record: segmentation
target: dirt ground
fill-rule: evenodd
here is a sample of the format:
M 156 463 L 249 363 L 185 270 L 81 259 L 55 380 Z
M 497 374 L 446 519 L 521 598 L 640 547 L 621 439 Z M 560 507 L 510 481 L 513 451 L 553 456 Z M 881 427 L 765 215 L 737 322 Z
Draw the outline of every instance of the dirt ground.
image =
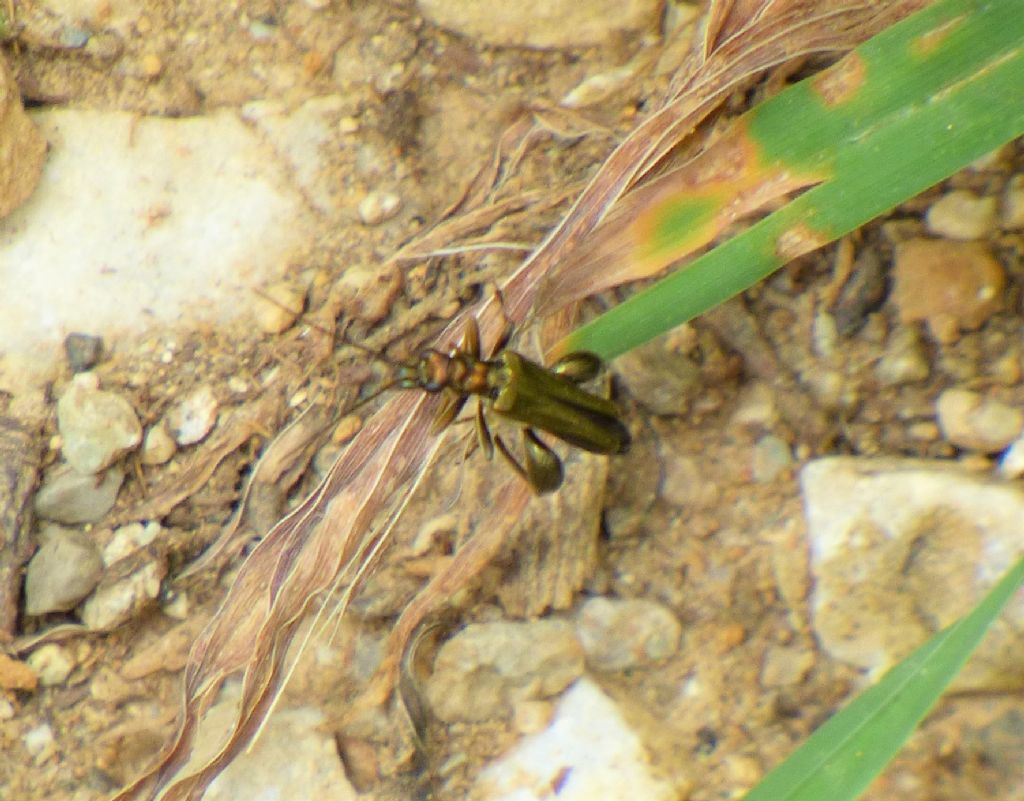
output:
M 802 462 L 827 452 L 950 457 L 951 447 L 914 429 L 947 379 L 939 369 L 927 383 L 868 393 L 833 421 L 799 380 L 816 364 L 813 336 L 820 298 L 832 291 L 838 250 L 831 248 L 791 265 L 726 309 L 612 364 L 613 386 L 635 440 L 629 454 L 607 460 L 570 461 L 574 500 L 539 500 L 530 518 L 567 537 L 586 515 L 600 523 L 581 583 L 584 593 L 655 599 L 673 611 L 684 626 L 683 646 L 666 662 L 599 679 L 608 693 L 626 706 L 657 766 L 693 801 L 734 797 L 787 754 L 861 685 L 858 673 L 829 659 L 817 646 L 807 610 L 808 568 L 797 473 Z M 350 405 L 358 383 L 371 387 L 383 373 L 348 347 L 327 345 L 315 319 L 347 266 L 378 264 L 453 201 L 491 151 L 503 127 L 526 102 L 555 101 L 587 76 L 625 64 L 646 44 L 639 38 L 560 53 L 484 47 L 424 24 L 412 3 L 223 3 L 146 0 L 133 37 L 119 38 L 113 57 L 95 57 L 42 40 L 50 17 L 26 15 L 27 34 L 6 49 L 27 103 L 187 117 L 269 98 L 290 106 L 327 93 L 342 96 L 343 115 L 358 120 L 357 137 L 384 158 L 407 210 L 391 225 L 368 229 L 350 211 L 374 184 L 347 145 L 324 155 L 326 176 L 349 211 L 329 221 L 289 273 L 294 282 L 309 286 L 306 318 L 278 336 L 255 332 L 250 325 L 176 333 L 191 359 L 169 366 L 160 360 L 160 332 L 117 344 L 97 369 L 104 387 L 119 387 L 145 422 L 158 419 L 173 402 L 199 383 L 217 387 L 277 365 L 288 375 L 286 399 L 273 408 L 274 425 L 221 460 L 212 476 L 162 519 L 170 576 L 215 537 L 238 503 L 241 483 L 263 444 L 299 413 L 304 398 L 329 397 Z M 14 716 L 0 723 L 0 796 L 12 799 L 92 799 L 107 796 L 154 755 L 171 729 L 188 639 L 214 612 L 233 573 L 199 577 L 189 587 L 184 621 L 151 609 L 114 632 L 63 641 L 76 666 L 63 685 L 8 693 Z M 867 797 L 932 800 L 1024 797 L 1020 767 L 985 750 L 994 723 L 1020 713 L 1020 699 L 995 695 L 947 699 Z M 381 282 L 382 312 L 340 308 L 351 338 L 400 358 L 415 352 L 458 309 L 513 269 L 515 255 L 493 254 L 410 267 Z M 592 112 L 606 134 L 569 142 L 555 138 L 522 164 L 522 186 L 567 185 L 587 177 L 663 84 L 663 77 L 641 75 Z M 1005 256 L 1011 284 L 1005 311 L 953 344 L 927 346 L 933 365 L 953 360 L 977 376 L 1021 335 L 1022 237 L 1002 235 L 992 243 Z M 516 739 L 510 723 L 428 725 L 432 770 L 462 755 L 433 788 L 438 799 L 462 799 L 478 770 Z M 491 470 L 456 434 L 397 540 L 415 539 L 418 515 L 436 521 L 473 504 L 486 504 Z M 831 368 L 871 387 L 870 367 L 899 323 L 885 304 L 851 301 L 853 321 Z M 386 562 L 355 627 L 380 632 L 430 570 L 422 558 L 414 570 Z M 508 589 L 517 577 L 504 562 L 458 605 L 454 625 L 521 612 L 531 590 Z M 786 443 L 794 459 L 776 471 L 757 468 L 759 432 L 734 423 L 767 385 L 782 413 L 772 432 Z M 257 537 L 311 488 L 347 432 L 336 432 L 305 472 L 277 496 L 257 499 L 248 524 Z M 917 226 L 937 188 L 851 238 L 858 255 L 872 251 L 887 265 L 893 253 L 884 225 Z M 179 460 L 160 467 L 133 466 L 111 520 L 158 488 L 182 482 Z M 984 187 L 1007 182 L 1024 162 L 1020 147 L 1010 148 L 994 167 L 954 178 L 950 185 Z M 797 680 L 782 686 L 765 684 L 764 664 L 778 653 L 811 656 Z M 706 709 L 672 715 L 677 689 L 698 672 L 705 680 Z M 44 721 L 57 736 L 52 755 L 35 762 L 23 751 L 22 735 Z M 404 780 L 380 774 L 375 792 L 401 794 Z M 557 217 L 554 209 L 531 230 L 514 232 L 535 242 Z M 22 636 L 35 635 L 61 620 L 23 620 Z M 260 41 L 239 32 L 256 26 L 281 32 Z M 333 66 L 346 51 L 358 62 L 349 75 Z M 127 679 L 142 658 L 160 668 Z M 67 369 L 52 386 L 56 398 L 71 377 Z M 561 549 L 561 559 L 583 558 L 575 546 Z M 404 64 L 400 76 L 384 78 L 393 63 Z

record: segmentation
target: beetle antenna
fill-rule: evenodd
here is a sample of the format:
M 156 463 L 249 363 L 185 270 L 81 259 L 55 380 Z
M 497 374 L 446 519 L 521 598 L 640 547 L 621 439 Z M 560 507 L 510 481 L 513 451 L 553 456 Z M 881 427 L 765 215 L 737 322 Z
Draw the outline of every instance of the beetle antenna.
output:
M 351 414 L 388 391 L 397 387 L 400 385 L 400 379 L 397 378 L 382 385 L 365 397 L 359 400 L 344 412 L 346 414 Z
M 405 366 L 403 363 L 394 361 L 382 355 L 379 351 L 349 339 L 342 334 L 338 337 L 342 343 L 357 349 L 363 352 L 374 360 L 394 368 Z

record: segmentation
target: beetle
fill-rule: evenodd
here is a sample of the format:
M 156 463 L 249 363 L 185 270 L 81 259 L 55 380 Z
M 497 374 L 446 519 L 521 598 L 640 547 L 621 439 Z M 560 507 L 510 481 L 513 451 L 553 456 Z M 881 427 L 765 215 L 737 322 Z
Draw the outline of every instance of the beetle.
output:
M 448 394 L 431 428 L 437 434 L 453 422 L 471 396 L 480 397 L 476 417 L 477 439 L 489 460 L 496 449 L 537 494 L 551 493 L 562 485 L 564 474 L 560 458 L 534 431 L 541 430 L 588 452 L 610 455 L 626 453 L 631 437 L 614 402 L 579 386 L 597 376 L 603 364 L 598 356 L 588 352 L 569 353 L 547 368 L 506 347 L 511 331 L 507 331 L 500 339 L 491 358 L 482 358 L 477 321 L 470 317 L 459 344 L 448 353 L 434 348 L 424 350 L 414 363 L 399 366 L 397 376 L 387 386 Z M 486 404 L 494 414 L 522 424 L 524 463 L 519 462 L 499 435 L 492 435 L 483 411 Z

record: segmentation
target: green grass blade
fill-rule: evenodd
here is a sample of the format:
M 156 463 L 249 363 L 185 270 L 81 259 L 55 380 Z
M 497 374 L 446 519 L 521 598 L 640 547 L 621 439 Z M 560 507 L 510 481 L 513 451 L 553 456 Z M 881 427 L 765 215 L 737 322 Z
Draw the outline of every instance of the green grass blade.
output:
M 1024 559 L 1005 575 L 971 613 L 937 634 L 891 670 L 875 685 L 864 692 L 817 730 L 803 745 L 744 797 L 744 801 L 845 801 L 856 798 L 890 761 L 965 662 L 990 625 L 1024 580 Z
M 852 101 L 827 107 L 813 87 L 816 77 L 795 85 L 745 115 L 745 121 L 764 158 L 800 171 L 816 169 L 831 176 L 738 236 L 572 333 L 560 350 L 588 350 L 608 360 L 682 323 L 757 283 L 795 255 L 838 238 L 929 187 L 1024 132 L 1024 20 L 1020 0 L 941 0 L 866 42 L 854 52 L 865 70 L 865 80 Z

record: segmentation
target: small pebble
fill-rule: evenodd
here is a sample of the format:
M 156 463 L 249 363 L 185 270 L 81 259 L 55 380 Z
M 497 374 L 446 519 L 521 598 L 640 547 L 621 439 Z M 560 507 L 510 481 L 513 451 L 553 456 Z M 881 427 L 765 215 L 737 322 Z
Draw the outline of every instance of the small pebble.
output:
M 64 342 L 65 353 L 70 369 L 75 373 L 87 371 L 98 363 L 102 354 L 103 342 L 101 337 L 78 333 L 71 333 L 66 336 Z
M 34 507 L 37 515 L 44 519 L 70 524 L 97 522 L 113 507 L 125 475 L 119 467 L 109 468 L 97 484 L 96 476 L 82 474 L 66 463 L 48 472 L 34 500 Z
M 937 424 L 930 421 L 919 421 L 908 426 L 907 433 L 910 438 L 922 442 L 934 442 L 939 439 L 941 432 Z
M 715 632 L 714 648 L 716 653 L 726 653 L 730 651 L 741 644 L 747 639 L 748 633 L 745 627 L 737 622 L 732 623 L 728 623 L 717 628 Z
M 143 56 L 141 62 L 142 74 L 149 79 L 154 79 L 160 76 L 163 69 L 163 64 L 160 58 L 155 54 L 150 53 Z
M 379 322 L 391 313 L 394 302 L 402 288 L 402 277 L 394 270 L 376 265 L 364 264 L 355 264 L 347 267 L 336 284 L 336 290 L 344 302 L 344 307 L 351 316 L 370 325 Z
M 1017 438 L 1003 454 L 999 462 L 998 471 L 1002 477 L 1010 480 L 1017 479 L 1024 477 L 1024 438 Z
M 56 643 L 49 643 L 43 645 L 31 653 L 27 659 L 27 663 L 37 673 L 41 686 L 55 686 L 63 684 L 75 667 L 75 663 L 67 649 Z
M 642 666 L 664 659 L 677 651 L 682 633 L 681 624 L 670 610 L 656 602 L 640 599 L 619 600 L 598 597 L 588 600 L 580 610 L 577 628 L 577 632 L 586 654 L 588 664 L 596 670 L 619 671 Z
M 1016 386 L 1020 381 L 1022 376 L 1021 365 L 1021 355 L 1014 348 L 992 361 L 988 371 L 990 376 L 1004 386 Z
M 1024 176 L 1019 175 L 1014 177 L 1006 188 L 1003 199 L 1001 219 L 1002 227 L 1007 230 L 1019 230 L 1024 229 Z
M 141 460 L 142 464 L 151 466 L 164 464 L 172 458 L 177 449 L 177 445 L 167 429 L 166 420 L 161 420 L 149 429 L 145 437 L 141 453 Z
M 47 760 L 56 753 L 56 743 L 52 728 L 45 722 L 27 731 L 22 737 L 22 744 L 30 756 L 36 764 L 41 764 Z
M 755 483 L 769 483 L 782 475 L 793 466 L 793 458 L 790 446 L 786 441 L 774 435 L 769 434 L 759 439 L 753 450 L 751 462 L 751 473 Z
M 936 403 L 937 420 L 946 440 L 955 446 L 984 453 L 993 453 L 1004 450 L 1019 436 L 1024 428 L 1024 412 L 999 401 L 965 389 L 952 388 L 942 392 Z
M 960 240 L 983 239 L 989 237 L 997 228 L 997 207 L 996 198 L 990 197 L 980 198 L 973 193 L 965 190 L 955 190 L 948 193 L 931 205 L 926 215 L 926 224 L 930 231 L 946 238 Z
M 71 26 L 65 26 L 60 29 L 58 36 L 58 40 L 61 47 L 69 49 L 77 49 L 85 47 L 90 37 L 90 32 L 82 28 Z
M 820 369 L 805 369 L 800 372 L 800 379 L 812 392 L 815 398 L 826 408 L 834 408 L 842 406 L 848 407 L 857 401 L 851 396 L 851 391 L 855 393 L 853 382 L 848 382 L 844 374 L 840 370 Z
M 339 422 L 332 433 L 331 438 L 331 442 L 337 444 L 343 444 L 352 438 L 362 427 L 362 419 L 356 415 L 345 415 Z
M 917 326 L 910 325 L 898 328 L 889 339 L 882 357 L 875 368 L 876 375 L 881 385 L 892 387 L 922 382 L 928 379 L 931 368 Z
M 121 37 L 114 32 L 104 31 L 91 36 L 84 49 L 85 53 L 92 57 L 105 61 L 111 61 L 121 56 L 124 51 L 124 43 Z
M 99 551 L 89 537 L 80 531 L 50 525 L 46 527 L 41 534 L 42 544 L 27 564 L 25 580 L 25 610 L 28 615 L 37 615 L 72 609 L 96 587 L 102 575 L 103 564 Z
M 97 474 L 142 442 L 142 428 L 131 404 L 121 395 L 96 388 L 95 379 L 90 373 L 76 375 L 57 403 L 57 423 L 63 441 L 62 452 L 65 458 L 75 469 L 84 474 Z
M 1003 307 L 1003 292 L 1006 281 L 1004 270 L 989 248 L 981 243 L 930 240 L 917 238 L 896 245 L 894 271 L 895 284 L 890 298 L 898 309 L 901 321 L 905 323 L 925 321 L 934 337 L 942 343 L 955 342 L 961 330 L 976 330 Z
M 738 797 L 751 788 L 763 777 L 765 771 L 760 762 L 753 757 L 738 754 L 728 756 L 723 760 L 722 767 L 726 775 L 729 786 L 733 788 L 734 795 Z
M 262 20 L 253 20 L 248 27 L 248 31 L 254 40 L 264 42 L 272 39 L 278 34 L 278 29 L 276 25 L 269 24 Z
M 136 522 L 125 525 L 115 530 L 102 552 L 103 563 L 108 566 L 112 565 L 151 543 L 159 536 L 163 529 L 159 522 L 151 521 L 144 524 Z
M 109 631 L 134 617 L 159 595 L 162 581 L 166 573 L 166 565 L 158 561 L 141 562 L 137 569 L 127 575 L 109 581 L 105 580 L 84 603 L 81 609 L 81 620 L 91 631 Z
M 791 646 L 773 645 L 765 652 L 760 679 L 761 685 L 765 687 L 780 687 L 793 686 L 801 683 L 815 663 L 815 654 L 813 650 L 800 646 Z
M 35 690 L 38 685 L 38 675 L 26 663 L 0 652 L 0 689 L 7 690 Z M 0 700 L 6 700 L 7 693 L 0 693 Z
M 776 403 L 776 396 L 771 387 L 763 382 L 756 381 L 747 385 L 743 390 L 739 401 L 731 417 L 730 425 L 739 427 L 751 432 L 764 432 L 772 429 L 779 419 L 779 413 Z
M 170 601 L 166 603 L 161 607 L 164 614 L 173 619 L 182 621 L 187 619 L 191 608 L 188 593 L 179 590 Z
M 370 192 L 359 204 L 358 209 L 359 217 L 363 224 L 370 226 L 377 225 L 394 217 L 398 212 L 401 206 L 401 198 L 393 193 L 375 191 Z
M 168 429 L 178 445 L 185 446 L 195 444 L 207 436 L 217 420 L 218 403 L 211 386 L 203 385 L 193 391 L 168 412 L 165 419 Z
M 257 295 L 254 311 L 257 324 L 262 331 L 269 334 L 278 334 L 290 328 L 302 313 L 305 305 L 305 293 L 291 282 L 278 282 L 267 287 L 261 295 Z
M 813 322 L 812 339 L 815 353 L 822 358 L 829 358 L 834 354 L 839 343 L 839 334 L 835 317 L 825 311 L 819 311 L 816 315 Z
M 584 654 L 570 624 L 559 620 L 539 620 L 525 623 L 500 622 L 469 625 L 442 646 L 435 659 L 434 670 L 426 685 L 426 696 L 435 714 L 444 722 L 477 722 L 511 715 L 516 705 L 524 701 L 548 698 L 560 692 L 583 673 Z
M 527 700 L 516 705 L 513 716 L 513 725 L 517 733 L 524 735 L 534 734 L 544 730 L 549 724 L 554 713 L 554 705 L 548 700 Z

